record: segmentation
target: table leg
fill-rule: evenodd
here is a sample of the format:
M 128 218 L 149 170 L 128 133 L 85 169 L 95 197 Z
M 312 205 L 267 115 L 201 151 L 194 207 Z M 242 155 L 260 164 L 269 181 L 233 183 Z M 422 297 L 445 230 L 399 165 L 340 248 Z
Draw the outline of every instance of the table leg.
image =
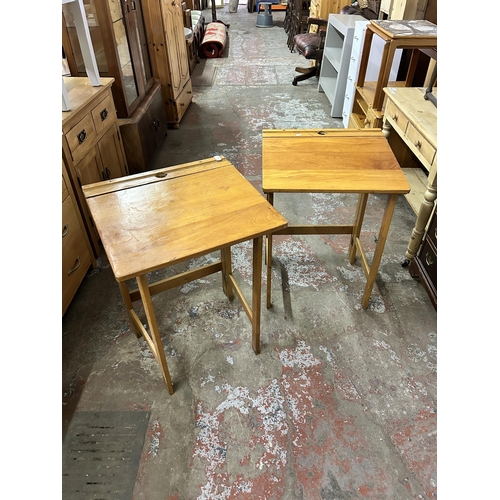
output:
M 161 372 L 170 394 L 172 395 L 174 392 L 162 343 L 158 328 L 151 297 L 146 277 L 144 275 L 137 277 L 138 286 L 151 335 L 151 340 L 156 351 L 154 354 L 160 366 Z
M 363 222 L 366 206 L 368 198 L 368 194 L 364 193 L 359 195 L 356 211 L 355 220 L 353 226 L 349 248 L 348 253 L 349 259 L 351 264 L 353 264 L 356 256 L 356 240 L 359 238 Z
M 229 277 L 232 273 L 231 252 L 231 247 L 230 246 L 221 249 L 222 278 L 223 290 L 225 294 L 231 302 L 234 298 L 234 292 L 233 287 L 231 281 Z
M 263 237 L 261 236 L 253 239 L 253 266 L 252 289 L 252 345 L 253 349 L 256 354 L 260 354 L 260 330 L 261 308 L 262 268 Z
M 427 190 L 425 191 L 423 200 L 418 213 L 416 222 L 407 248 L 406 255 L 407 259 L 411 260 L 416 256 L 425 231 L 425 229 L 431 215 L 437 195 L 437 172 L 435 167 L 429 173 Z
M 132 327 L 137 338 L 140 338 L 142 335 L 142 333 L 136 324 L 131 312 L 133 309 L 132 303 L 129 292 L 126 282 L 119 282 L 119 286 L 129 319 L 129 322 Z
M 371 263 L 361 304 L 364 310 L 368 307 L 369 300 L 373 287 L 381 260 L 390 225 L 397 199 L 398 194 L 390 194 L 388 197 L 380 230 L 373 258 Z
M 271 290 L 272 268 L 272 232 L 266 236 L 265 255 L 265 261 L 267 268 L 266 295 L 266 307 L 269 309 L 271 306 Z M 267 199 L 270 204 L 273 205 L 274 197 L 274 193 L 267 193 Z
M 382 89 L 387 86 L 394 57 L 397 46 L 396 44 L 390 42 L 386 42 L 383 48 L 382 61 L 384 66 L 380 68 L 373 101 L 372 106 L 374 110 L 381 111 L 383 107 L 383 105 L 385 94 Z

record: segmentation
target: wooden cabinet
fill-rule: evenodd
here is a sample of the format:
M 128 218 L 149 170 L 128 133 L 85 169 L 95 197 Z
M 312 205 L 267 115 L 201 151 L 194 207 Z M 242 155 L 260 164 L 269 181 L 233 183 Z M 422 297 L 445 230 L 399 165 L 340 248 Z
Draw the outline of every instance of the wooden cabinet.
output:
M 79 286 L 84 278 L 89 267 L 96 264 L 80 213 L 76 199 L 64 161 L 62 163 L 62 315 L 64 315 Z
M 349 0 L 311 0 L 310 9 L 310 17 L 320 18 L 324 19 L 328 19 L 330 13 L 337 14 L 341 11 L 344 6 L 350 6 L 352 2 Z
M 151 90 L 141 104 L 134 113 L 131 118 L 121 119 L 118 120 L 122 137 L 129 170 L 130 174 L 138 173 L 146 171 L 148 166 L 166 133 L 167 133 L 167 122 L 165 109 L 161 92 L 161 87 L 158 82 Z
M 64 82 L 68 91 L 71 110 L 62 112 L 62 153 L 76 201 L 95 257 L 100 254 L 99 237 L 90 215 L 81 187 L 83 185 L 123 176 L 129 174 L 121 138 L 117 124 L 117 119 L 111 89 L 114 79 L 110 78 L 101 78 L 101 87 L 93 87 L 88 78 L 80 77 L 65 77 Z
M 105 77 L 111 77 L 115 79 L 112 91 L 118 117 L 124 118 L 132 115 L 154 83 L 141 4 L 141 0 L 84 0 L 85 11 L 100 76 Z M 77 36 L 73 18 L 67 7 L 63 3 L 63 46 L 71 72 L 71 77 L 86 76 L 81 50 Z
M 381 125 L 381 115 L 364 104 L 365 102 L 360 96 L 360 91 L 356 96 L 356 85 L 364 40 L 368 20 L 357 21 L 355 26 L 351 52 L 342 115 L 343 123 L 345 128 L 379 128 Z M 365 80 L 370 81 L 375 80 L 378 76 L 382 57 L 383 45 L 382 41 L 376 37 L 372 42 Z M 394 57 L 390 80 L 395 80 L 397 75 L 401 58 L 401 50 L 397 50 Z M 356 112 L 352 115 L 355 106 Z
M 157 105 L 156 89 L 159 85 L 153 75 L 143 14 L 142 0 L 84 0 L 85 10 L 99 71 L 100 77 L 112 77 L 116 80 L 112 87 L 113 98 L 119 119 L 125 120 L 126 131 L 122 131 L 126 158 L 135 173 L 146 170 L 159 145 L 164 134 L 157 141 L 158 130 L 165 130 L 166 122 L 166 113 L 157 107 L 148 111 L 148 105 Z M 63 46 L 67 55 L 72 76 L 85 76 L 86 74 L 73 20 L 70 11 L 63 6 Z M 151 118 L 162 125 L 156 128 L 153 138 L 138 131 L 146 126 L 140 121 Z M 130 132 L 135 127 L 135 133 Z
M 184 29 L 183 7 L 180 0 L 143 0 L 143 9 L 146 28 L 150 36 L 148 41 L 150 50 L 153 74 L 160 81 L 168 123 L 177 128 L 192 99 L 192 87 Z

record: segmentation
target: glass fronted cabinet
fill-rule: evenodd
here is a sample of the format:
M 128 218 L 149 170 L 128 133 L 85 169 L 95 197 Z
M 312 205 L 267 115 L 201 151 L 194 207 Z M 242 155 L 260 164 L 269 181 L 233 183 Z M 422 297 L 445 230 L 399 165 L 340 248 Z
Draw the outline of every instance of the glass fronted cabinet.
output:
M 88 24 L 99 72 L 102 77 L 112 77 L 116 79 L 112 87 L 113 97 L 119 118 L 129 118 L 140 104 L 155 82 L 150 61 L 141 0 L 83 0 Z M 73 18 L 69 9 L 63 3 L 63 51 L 72 76 L 87 76 Z

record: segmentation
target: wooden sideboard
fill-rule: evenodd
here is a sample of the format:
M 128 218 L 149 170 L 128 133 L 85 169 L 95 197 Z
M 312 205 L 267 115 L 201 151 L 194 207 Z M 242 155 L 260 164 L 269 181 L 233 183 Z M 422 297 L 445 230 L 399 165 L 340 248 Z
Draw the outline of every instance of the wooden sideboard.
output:
M 117 123 L 117 117 L 111 90 L 114 78 L 101 78 L 101 86 L 93 87 L 88 77 L 64 77 L 64 81 L 68 94 L 71 110 L 62 112 L 62 156 L 67 169 L 68 175 L 93 253 L 96 258 L 101 252 L 98 234 L 91 217 L 81 186 L 92 183 L 128 175 L 128 168 L 121 138 Z

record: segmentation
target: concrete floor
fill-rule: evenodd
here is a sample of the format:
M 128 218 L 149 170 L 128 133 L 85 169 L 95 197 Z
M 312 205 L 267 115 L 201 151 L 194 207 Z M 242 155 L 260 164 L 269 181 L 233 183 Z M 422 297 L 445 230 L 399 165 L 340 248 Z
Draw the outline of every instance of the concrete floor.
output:
M 436 313 L 422 285 L 401 264 L 416 217 L 403 197 L 399 198 L 378 276 L 367 311 L 359 307 L 365 280 L 359 260 L 352 266 L 347 258 L 348 236 L 276 237 L 273 264 L 273 307 L 267 311 L 263 297 L 260 356 L 252 351 L 250 323 L 239 301 L 228 302 L 217 274 L 153 297 L 153 301 L 176 393 L 169 395 L 148 345 L 130 330 L 119 291 L 104 253 L 87 276 L 63 319 L 63 439 L 75 412 L 121 410 L 150 411 L 150 419 L 133 493 L 133 500 L 252 499 L 412 500 L 437 498 L 437 390 L 436 386 L 437 330 Z M 193 100 L 178 129 L 169 129 L 151 168 L 159 168 L 219 155 L 227 157 L 260 191 L 261 185 L 261 130 L 265 128 L 342 128 L 341 120 L 329 118 L 329 103 L 314 79 L 291 86 L 295 67 L 305 61 L 287 49 L 282 12 L 273 12 L 274 27 L 256 28 L 256 16 L 240 5 L 237 13 L 229 15 L 227 6 L 217 10 L 218 18 L 230 24 L 227 57 L 200 61 L 193 73 Z M 351 222 L 357 197 L 333 195 L 276 196 L 275 206 L 290 220 Z M 385 200 L 382 195 L 369 198 L 362 239 L 371 258 Z M 233 247 L 233 267 L 244 291 L 251 289 L 250 243 Z M 213 255 L 175 268 L 179 271 L 217 257 Z M 207 21 L 211 20 L 210 10 L 205 11 Z

